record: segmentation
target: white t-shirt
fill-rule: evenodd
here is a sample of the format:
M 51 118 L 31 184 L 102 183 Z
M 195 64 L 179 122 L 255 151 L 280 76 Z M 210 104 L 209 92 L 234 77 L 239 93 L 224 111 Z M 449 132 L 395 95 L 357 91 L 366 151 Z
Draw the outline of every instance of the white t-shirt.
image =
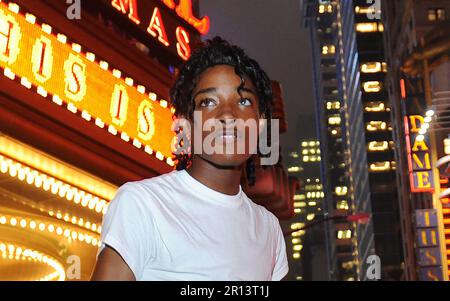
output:
M 106 244 L 118 252 L 133 272 L 136 280 L 223 281 L 243 280 L 248 281 L 261 281 L 280 280 L 288 273 L 288 267 L 284 237 L 278 219 L 263 207 L 252 202 L 241 189 L 237 195 L 228 195 L 212 190 L 189 175 L 186 171 L 182 170 L 139 181 L 129 182 L 121 186 L 111 202 L 103 220 L 101 239 L 102 245 L 99 249 L 98 255 Z

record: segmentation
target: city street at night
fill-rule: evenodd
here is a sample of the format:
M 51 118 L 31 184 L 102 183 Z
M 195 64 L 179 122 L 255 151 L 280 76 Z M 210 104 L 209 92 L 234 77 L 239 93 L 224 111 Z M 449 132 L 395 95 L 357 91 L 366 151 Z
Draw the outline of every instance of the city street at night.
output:
M 295 282 L 328 281 L 450 281 L 450 0 L 0 0 L 0 282 L 47 281 L 90 282 L 103 281 L 157 281 L 173 295 L 210 299 L 229 296 L 275 297 L 279 292 L 268 281 Z M 166 282 L 179 281 L 173 288 Z M 221 283 L 243 281 L 230 286 Z

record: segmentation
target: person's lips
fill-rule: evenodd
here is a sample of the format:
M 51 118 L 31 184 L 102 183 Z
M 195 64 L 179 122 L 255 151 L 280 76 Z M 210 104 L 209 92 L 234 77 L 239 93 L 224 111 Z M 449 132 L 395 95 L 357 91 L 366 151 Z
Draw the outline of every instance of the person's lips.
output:
M 235 129 L 228 129 L 218 130 L 214 137 L 215 137 L 216 142 L 217 140 L 226 143 L 234 143 L 237 139 L 241 137 L 241 136 L 237 130 L 237 129 L 233 128 Z

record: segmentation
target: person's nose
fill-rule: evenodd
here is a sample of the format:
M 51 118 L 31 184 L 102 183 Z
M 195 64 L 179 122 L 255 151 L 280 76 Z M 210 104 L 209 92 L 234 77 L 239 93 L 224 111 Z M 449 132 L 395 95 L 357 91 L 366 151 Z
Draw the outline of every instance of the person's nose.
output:
M 233 124 L 235 123 L 237 118 L 235 110 L 229 101 L 228 103 L 222 105 L 218 118 L 219 120 L 224 126 L 228 124 L 228 125 Z

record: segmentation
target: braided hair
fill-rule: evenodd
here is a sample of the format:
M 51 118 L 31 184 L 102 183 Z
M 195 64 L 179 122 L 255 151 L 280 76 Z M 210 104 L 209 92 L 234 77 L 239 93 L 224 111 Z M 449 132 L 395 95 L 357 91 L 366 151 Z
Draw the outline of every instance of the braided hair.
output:
M 194 101 L 192 97 L 192 93 L 196 87 L 199 75 L 209 68 L 218 65 L 228 65 L 234 67 L 236 73 L 241 79 L 240 89 L 245 85 L 244 76 L 249 77 L 255 86 L 259 101 L 259 111 L 261 115 L 268 119 L 272 117 L 272 109 L 273 93 L 270 79 L 264 71 L 256 61 L 248 56 L 241 48 L 228 42 L 220 37 L 217 36 L 213 38 L 205 41 L 202 46 L 196 49 L 181 68 L 175 81 L 170 90 L 170 101 L 172 106 L 175 110 L 175 117 L 183 117 L 192 120 L 195 107 Z M 187 168 L 190 164 L 192 158 L 191 154 L 182 153 L 175 156 L 176 169 L 181 170 Z M 246 163 L 246 172 L 248 183 L 253 186 L 255 179 L 255 165 L 254 158 L 249 158 Z

